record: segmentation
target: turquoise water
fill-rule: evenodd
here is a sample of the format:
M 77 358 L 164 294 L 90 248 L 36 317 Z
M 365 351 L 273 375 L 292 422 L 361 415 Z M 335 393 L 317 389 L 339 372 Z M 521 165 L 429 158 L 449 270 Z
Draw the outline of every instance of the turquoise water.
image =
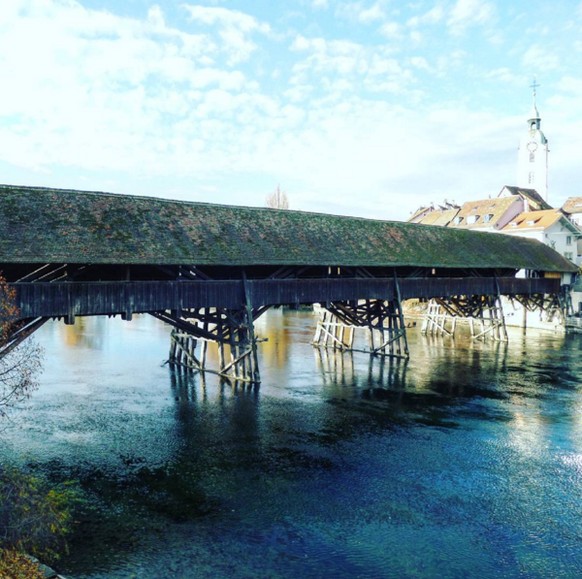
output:
M 71 543 L 71 554 L 56 566 L 67 578 L 316 577 L 577 577 L 582 573 L 582 336 L 511 332 L 508 346 L 424 338 L 416 328 L 409 329 L 411 360 L 390 365 L 361 353 L 337 354 L 316 351 L 310 344 L 315 320 L 309 312 L 273 312 L 260 321 L 258 331 L 270 339 L 261 345 L 260 359 L 263 382 L 259 388 L 222 385 L 216 376 L 175 376 L 164 362 L 169 346 L 169 330 L 152 318 L 140 317 L 130 323 L 106 319 L 81 319 L 74 328 L 51 322 L 38 331 L 37 341 L 45 347 L 45 368 L 39 389 L 2 436 L 2 461 L 27 464 L 56 481 L 76 479 L 87 501 Z

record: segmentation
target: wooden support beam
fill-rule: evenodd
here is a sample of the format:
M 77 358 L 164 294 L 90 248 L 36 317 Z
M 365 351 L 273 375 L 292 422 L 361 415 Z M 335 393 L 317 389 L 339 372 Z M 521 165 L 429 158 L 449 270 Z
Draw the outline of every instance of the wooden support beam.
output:
M 322 307 L 312 343 L 316 347 L 331 348 L 340 350 L 363 351 L 375 355 L 407 358 L 409 354 L 404 319 L 398 297 L 392 300 L 353 300 L 329 303 Z M 369 346 L 367 350 L 359 349 L 354 346 L 354 338 L 357 330 L 365 330 L 368 336 Z M 379 346 L 376 346 L 376 333 L 380 336 Z
M 177 311 L 151 312 L 155 317 L 173 326 L 177 331 L 173 332 L 170 348 L 169 361 L 172 365 L 177 365 L 203 372 L 211 372 L 231 380 L 259 384 L 260 380 L 257 346 L 259 341 L 254 332 L 254 320 L 267 311 L 268 306 L 253 308 L 251 288 L 243 275 L 244 303 L 240 309 L 220 308 L 202 308 Z M 209 341 L 218 345 L 218 369 L 209 368 L 207 352 Z M 199 354 L 194 354 L 198 346 Z
M 49 320 L 51 318 L 42 318 L 23 320 L 14 325 L 9 333 L 8 338 L 0 349 L 0 358 L 2 358 L 11 352 L 27 338 L 30 336 Z
M 448 298 L 438 298 L 430 301 L 421 330 L 423 334 L 429 334 L 446 335 L 454 338 L 458 320 L 463 319 L 468 320 L 471 338 L 475 340 L 484 339 L 490 336 L 497 341 L 507 341 L 507 334 L 504 315 L 500 296 L 489 296 L 452 296 Z M 480 330 L 474 329 L 477 322 L 480 326 Z M 450 322 L 450 329 L 446 326 Z

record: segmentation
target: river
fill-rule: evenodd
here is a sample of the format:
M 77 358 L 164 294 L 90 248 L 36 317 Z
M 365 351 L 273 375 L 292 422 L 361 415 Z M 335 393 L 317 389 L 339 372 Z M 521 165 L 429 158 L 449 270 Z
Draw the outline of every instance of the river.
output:
M 1 433 L 1 458 L 4 463 L 26 464 L 55 481 L 73 480 L 81 489 L 87 505 L 71 540 L 71 553 L 56 565 L 68 579 L 239 577 L 580 577 L 582 571 L 582 336 L 532 332 L 526 336 L 511 328 L 509 345 L 423 337 L 417 327 L 409 329 L 410 362 L 389 363 L 362 353 L 319 352 L 310 345 L 315 321 L 312 313 L 275 310 L 258 321 L 258 333 L 270 339 L 260 345 L 261 388 L 222 385 L 216 376 L 176 375 L 164 363 L 169 347 L 169 329 L 147 315 L 130 322 L 104 318 L 78 319 L 74 328 L 50 321 L 35 336 L 46 352 L 40 388 Z

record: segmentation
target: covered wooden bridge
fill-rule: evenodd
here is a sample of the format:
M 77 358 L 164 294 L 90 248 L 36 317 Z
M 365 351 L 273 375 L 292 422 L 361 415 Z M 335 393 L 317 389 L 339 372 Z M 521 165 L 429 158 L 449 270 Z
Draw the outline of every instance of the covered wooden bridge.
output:
M 372 353 L 408 355 L 400 302 L 408 298 L 438 299 L 459 313 L 483 312 L 503 294 L 543 304 L 546 295 L 559 299 L 561 288 L 577 270 L 574 265 L 549 247 L 533 240 L 470 231 L 295 211 L 206 204 L 105 193 L 0 185 L 0 270 L 16 292 L 19 320 L 4 351 L 11 349 L 49 319 L 60 318 L 71 324 L 78 315 L 120 315 L 129 320 L 134 313 L 148 313 L 176 327 L 172 358 L 198 369 L 205 368 L 205 347 L 209 340 L 219 344 L 219 374 L 259 382 L 253 321 L 273 305 L 320 303 L 327 313 L 318 336 L 333 336 L 332 343 L 350 347 L 332 328 L 338 325 L 367 328 L 382 335 Z

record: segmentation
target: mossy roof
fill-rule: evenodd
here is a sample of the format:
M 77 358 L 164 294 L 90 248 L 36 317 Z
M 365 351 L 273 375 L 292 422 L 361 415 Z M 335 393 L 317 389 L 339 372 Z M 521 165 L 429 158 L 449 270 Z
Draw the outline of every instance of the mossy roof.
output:
M 267 265 L 413 266 L 451 268 L 508 268 L 566 272 L 575 270 L 574 266 L 550 248 L 534 240 L 432 226 L 304 212 L 178 201 L 149 197 L 20 186 L 0 185 L 0 263 L 173 264 L 242 266 Z

